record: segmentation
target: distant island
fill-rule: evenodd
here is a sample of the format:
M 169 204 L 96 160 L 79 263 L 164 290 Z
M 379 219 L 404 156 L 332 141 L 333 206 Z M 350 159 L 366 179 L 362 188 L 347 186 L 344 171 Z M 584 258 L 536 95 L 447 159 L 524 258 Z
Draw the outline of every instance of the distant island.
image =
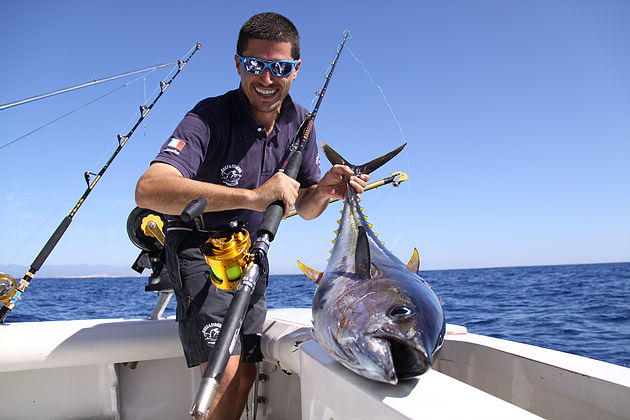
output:
M 145 270 L 141 275 L 127 266 L 78 264 L 76 265 L 45 265 L 36 273 L 36 277 L 45 278 L 82 278 L 105 277 L 148 277 L 150 274 L 150 270 Z M 13 264 L 0 264 L 0 271 L 8 274 L 16 278 L 22 278 L 24 274 L 29 267 L 28 266 Z

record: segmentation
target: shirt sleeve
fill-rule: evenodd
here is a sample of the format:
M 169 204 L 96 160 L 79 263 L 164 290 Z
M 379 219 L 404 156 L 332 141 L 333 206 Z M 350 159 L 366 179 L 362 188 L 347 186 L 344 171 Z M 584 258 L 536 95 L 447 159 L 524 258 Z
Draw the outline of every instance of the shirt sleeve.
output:
M 166 140 L 157 156 L 152 162 L 161 162 L 169 164 L 173 166 L 179 170 L 185 178 L 194 178 L 198 172 L 199 168 L 204 160 L 209 147 L 210 137 L 210 129 L 207 123 L 194 113 L 189 112 L 178 125 L 170 138 Z

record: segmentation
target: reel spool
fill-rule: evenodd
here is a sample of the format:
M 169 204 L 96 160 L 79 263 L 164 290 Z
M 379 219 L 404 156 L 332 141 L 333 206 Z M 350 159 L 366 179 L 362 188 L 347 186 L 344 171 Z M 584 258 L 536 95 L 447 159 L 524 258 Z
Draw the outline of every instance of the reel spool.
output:
M 129 215 L 127 221 L 127 232 L 131 242 L 141 250 L 140 254 L 132 266 L 132 269 L 139 273 L 143 272 L 145 268 L 153 270 L 144 291 L 160 292 L 172 290 L 172 284 L 166 269 L 162 253 L 164 246 L 164 235 L 163 230 L 166 225 L 166 220 L 163 215 L 154 211 L 137 207 Z
M 242 277 L 243 269 L 248 261 L 248 254 L 251 243 L 249 233 L 245 228 L 241 228 L 236 231 L 230 230 L 218 232 L 214 233 L 204 244 L 199 247 L 205 258 L 206 262 L 211 268 L 210 279 L 217 288 L 224 290 L 234 290 L 238 285 Z
M 17 290 L 17 284 L 14 278 L 7 274 L 0 272 L 0 304 L 8 303 L 12 299 L 15 294 Z
M 127 221 L 127 232 L 130 239 L 133 244 L 142 250 L 147 251 L 159 251 L 163 248 L 164 238 L 163 229 L 166 224 L 164 216 L 151 210 L 136 207 L 129 215 Z

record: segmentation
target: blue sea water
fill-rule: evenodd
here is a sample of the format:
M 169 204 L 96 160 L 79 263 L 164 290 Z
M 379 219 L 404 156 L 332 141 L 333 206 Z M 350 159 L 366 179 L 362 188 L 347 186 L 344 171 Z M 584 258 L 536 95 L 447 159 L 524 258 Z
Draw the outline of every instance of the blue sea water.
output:
M 470 332 L 541 346 L 630 367 L 630 263 L 597 264 L 426 271 L 421 273 L 442 299 L 447 322 L 466 326 Z M 147 278 L 36 278 L 8 317 L 7 322 L 110 318 L 141 318 L 149 315 L 157 300 L 155 293 L 143 291 Z M 270 308 L 293 307 L 310 307 L 316 285 L 302 275 L 277 275 L 269 277 L 268 302 Z M 175 303 L 173 298 L 164 315 L 174 315 Z

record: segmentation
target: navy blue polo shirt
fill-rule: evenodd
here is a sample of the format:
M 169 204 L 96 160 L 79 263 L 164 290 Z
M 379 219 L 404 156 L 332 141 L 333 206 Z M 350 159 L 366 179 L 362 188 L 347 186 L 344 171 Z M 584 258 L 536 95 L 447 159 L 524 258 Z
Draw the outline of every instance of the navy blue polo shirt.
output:
M 188 112 L 170 137 L 164 144 L 153 162 L 162 162 L 175 166 L 186 178 L 238 188 L 253 189 L 261 185 L 275 174 L 289 155 L 290 144 L 307 113 L 306 109 L 292 100 L 289 95 L 284 99 L 279 116 L 271 133 L 267 136 L 264 126 L 256 121 L 249 108 L 249 102 L 240 87 L 221 96 L 204 99 Z M 247 223 L 246 227 L 254 240 L 264 213 L 243 209 L 203 213 L 205 226 L 223 225 L 233 220 Z M 314 129 L 312 130 L 303 152 L 303 160 L 297 179 L 303 189 L 319 182 L 321 175 Z

